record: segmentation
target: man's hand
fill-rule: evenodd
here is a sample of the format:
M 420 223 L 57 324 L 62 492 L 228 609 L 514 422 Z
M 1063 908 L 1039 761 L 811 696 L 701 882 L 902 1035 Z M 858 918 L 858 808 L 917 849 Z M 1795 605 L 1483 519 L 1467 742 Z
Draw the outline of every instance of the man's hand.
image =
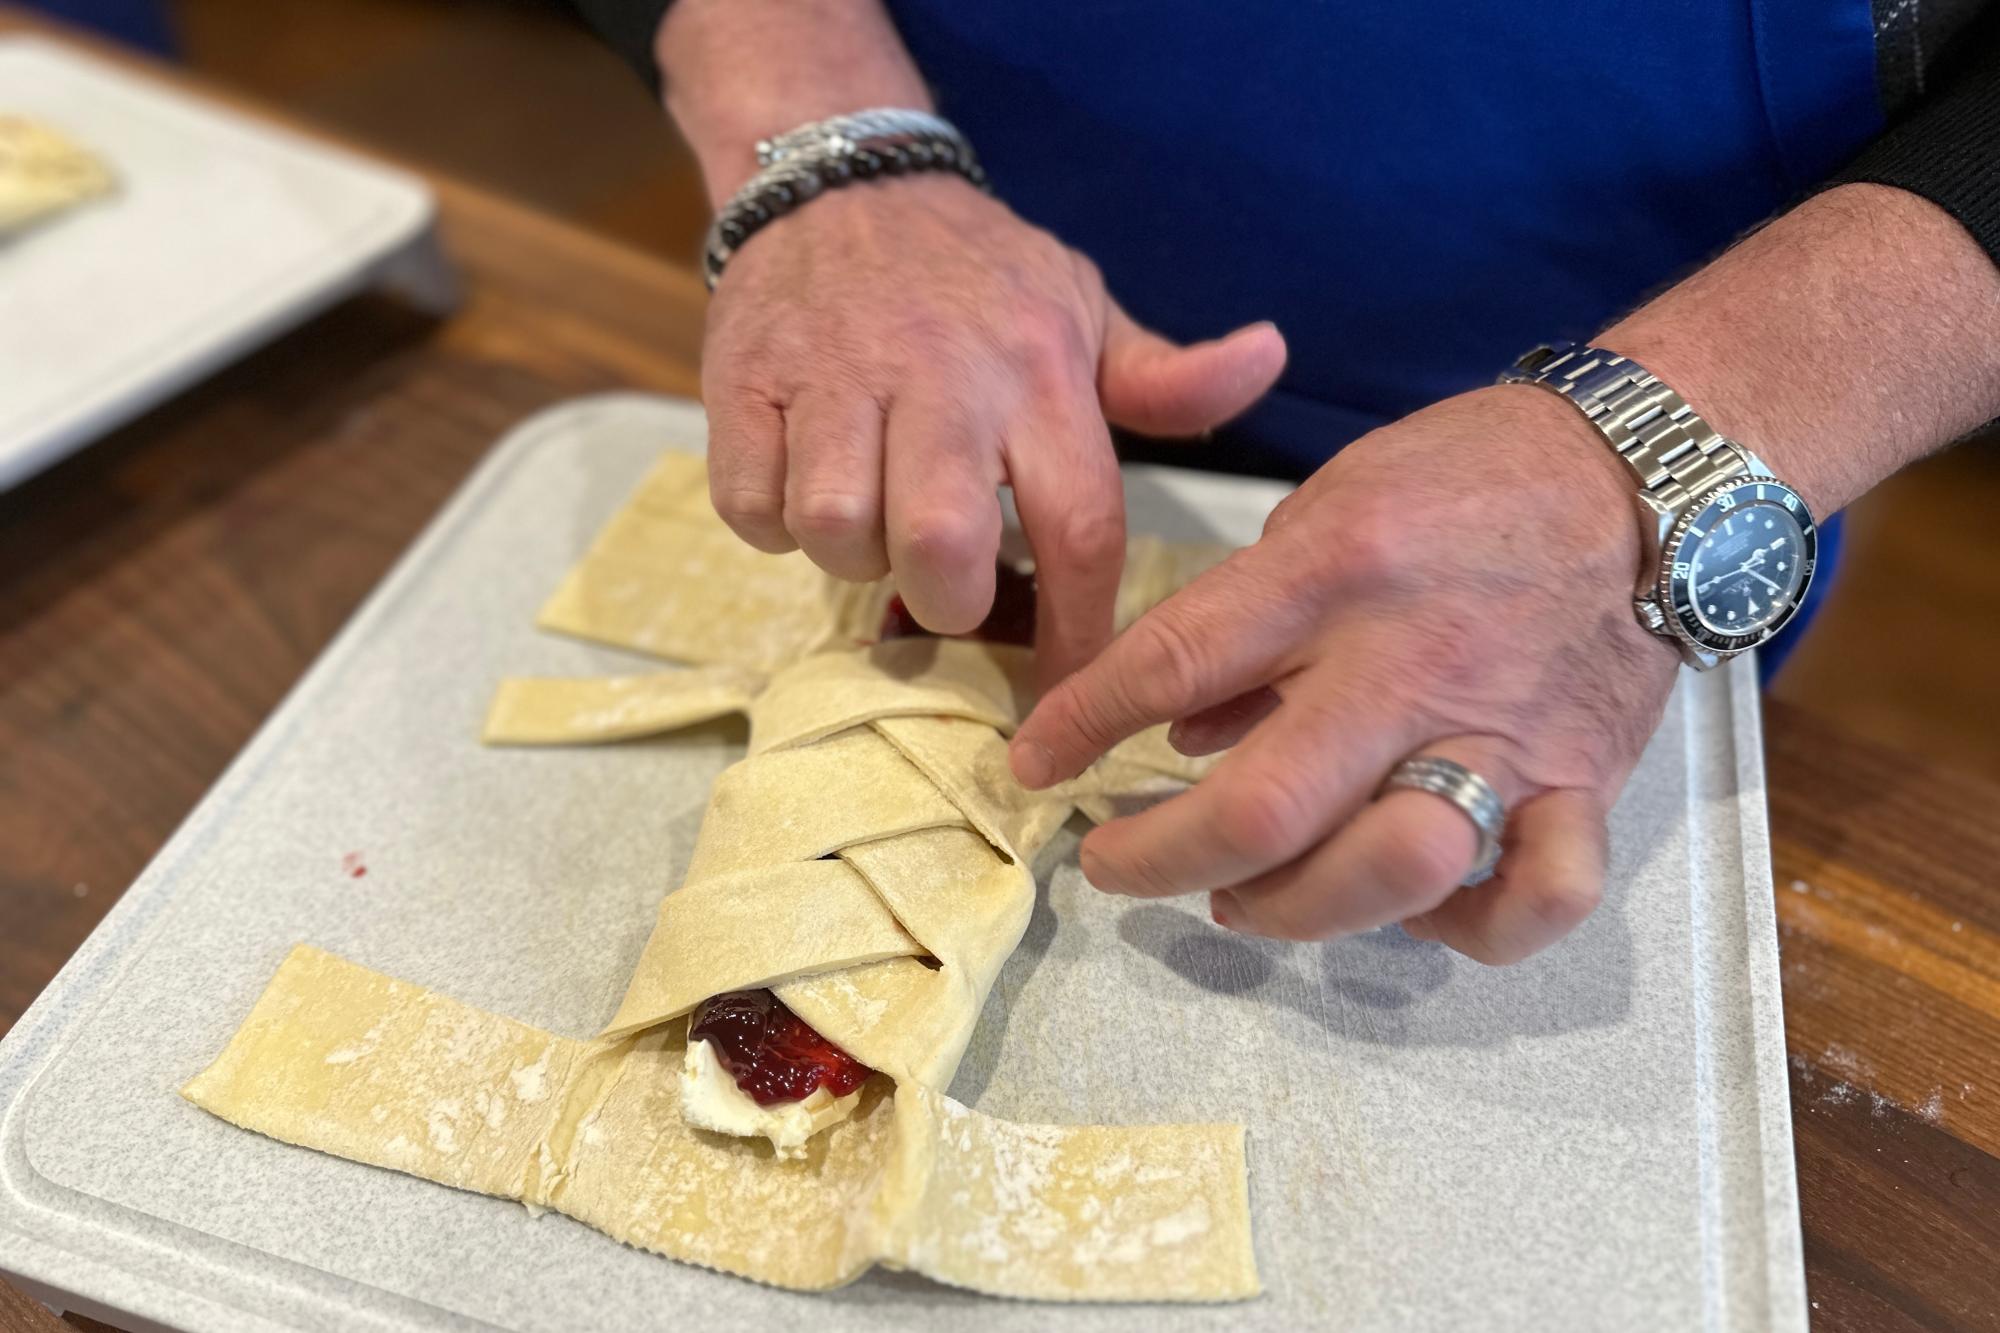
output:
M 1536 388 L 1507 386 L 1455 397 L 1358 440 L 1276 510 L 1262 539 L 1138 620 L 1104 655 L 1045 698 L 1014 739 L 1014 770 L 1031 787 L 1068 777 L 1126 734 L 1173 719 L 1177 746 L 1194 754 L 1241 742 L 1198 787 L 1146 813 L 1100 827 L 1083 844 L 1085 873 L 1101 888 L 1146 895 L 1211 890 L 1217 919 L 1239 929 L 1301 939 L 1353 932 L 1394 921 L 1490 963 L 1514 960 L 1553 942 L 1587 914 L 1603 890 L 1606 813 L 1657 722 L 1677 668 L 1672 648 L 1638 628 L 1630 606 L 1639 571 L 1632 479 L 1570 406 Z M 1825 518 L 1892 470 L 2000 414 L 2000 272 L 1964 229 L 1931 203 L 1886 187 L 1851 184 L 1813 198 L 1593 340 L 1658 372 L 1726 436 L 1746 443 Z M 1395 762 L 1417 752 L 1454 758 L 1491 782 L 1509 808 L 1509 834 L 1495 881 L 1455 894 L 1477 851 L 1470 820 L 1431 794 L 1401 791 L 1370 799 Z
M 1123 496 L 1105 420 L 1151 435 L 1192 435 L 1239 413 L 1268 388 L 1284 365 L 1284 342 L 1268 323 L 1183 350 L 1136 326 L 1108 295 L 1093 265 L 959 178 L 932 174 L 833 190 L 755 236 L 730 263 L 711 305 L 703 361 L 703 390 L 710 417 L 711 492 L 718 512 L 749 543 L 772 553 L 799 548 L 830 573 L 862 581 L 893 571 L 899 591 L 920 624 L 945 635 L 972 630 L 990 608 L 1002 523 L 996 488 L 1010 485 L 1038 568 L 1037 648 L 1045 679 L 1054 680 L 1086 661 L 1108 640 L 1124 545 Z
M 1395 922 L 1486 962 L 1509 963 L 1550 944 L 1589 914 L 1603 892 L 1606 814 L 1659 719 L 1680 659 L 1671 647 L 1638 627 L 1631 609 L 1640 551 L 1630 477 L 1570 406 L 1536 388 L 1505 386 L 1454 397 L 1356 441 L 1275 510 L 1261 539 L 1161 604 L 1043 701 L 1014 741 L 1015 772 L 1032 787 L 1071 777 L 1115 741 L 1158 722 L 1179 720 L 1172 739 L 1189 754 L 1236 746 L 1197 787 L 1150 810 L 1100 827 L 1083 842 L 1083 870 L 1096 887 L 1146 897 L 1208 890 L 1217 921 L 1244 932 L 1296 939 L 1321 939 Z M 1399 790 L 1372 800 L 1389 769 L 1415 753 L 1455 759 L 1492 783 L 1510 811 L 1505 851 L 1494 881 L 1454 896 L 1477 858 L 1476 832 L 1465 814 L 1431 794 Z
M 1567 405 L 1532 388 L 1509 387 L 1454 398 L 1358 441 L 1280 508 L 1261 541 L 1157 608 L 1046 698 L 1015 739 L 1016 774 L 1033 786 L 1072 775 L 1120 737 L 1167 719 L 1190 752 L 1242 742 L 1199 787 L 1146 814 L 1104 826 L 1085 841 L 1085 869 L 1099 885 L 1141 894 L 1211 890 L 1220 920 L 1271 934 L 1315 938 L 1395 921 L 1491 962 L 1523 957 L 1580 921 L 1602 891 L 1605 813 L 1658 720 L 1677 658 L 1631 618 L 1638 550 L 1629 476 Z M 1103 417 L 1155 433 L 1192 433 L 1244 408 L 1277 377 L 1285 348 L 1269 325 L 1182 351 L 1130 326 L 1088 263 L 956 179 L 909 177 L 830 192 L 758 233 L 732 261 L 712 307 L 705 363 L 718 508 L 766 550 L 800 545 L 829 568 L 860 578 L 893 568 L 918 619 L 946 633 L 981 619 L 999 530 L 994 487 L 1011 483 L 1037 555 L 1042 673 L 1050 680 L 1087 660 L 1107 629 L 1123 525 Z M 1811 199 L 1593 341 L 1639 359 L 1828 515 L 1896 468 L 2000 413 L 2000 272 L 1964 228 L 1933 204 L 1885 186 L 1846 185 Z M 928 93 L 879 0 L 676 0 L 655 37 L 668 102 L 718 204 L 753 172 L 758 139 L 839 112 L 883 105 L 928 108 Z M 1464 815 L 1426 792 L 1371 796 L 1395 762 L 1420 751 L 1456 759 L 1491 781 L 1510 807 L 1509 840 L 1495 882 L 1453 896 L 1476 851 Z
M 861 580 L 891 572 L 917 621 L 940 634 L 973 629 L 990 607 L 1000 531 L 999 486 L 1010 485 L 1038 567 L 1037 647 L 1043 679 L 1052 681 L 1087 660 L 1108 638 L 1123 553 L 1123 499 L 1105 420 L 1158 436 L 1193 435 L 1239 413 L 1268 389 L 1284 366 L 1285 343 L 1270 324 L 1253 325 L 1219 341 L 1181 349 L 1136 326 L 1108 296 L 1094 266 L 957 176 L 920 174 L 832 189 L 759 231 L 730 261 L 711 303 L 702 359 L 713 498 L 720 514 L 750 543 L 773 553 L 800 547 L 830 573 Z M 756 170 L 756 142 L 815 120 L 879 105 L 931 110 L 930 95 L 879 0 L 675 0 L 654 39 L 669 110 L 699 159 L 712 204 L 720 205 Z

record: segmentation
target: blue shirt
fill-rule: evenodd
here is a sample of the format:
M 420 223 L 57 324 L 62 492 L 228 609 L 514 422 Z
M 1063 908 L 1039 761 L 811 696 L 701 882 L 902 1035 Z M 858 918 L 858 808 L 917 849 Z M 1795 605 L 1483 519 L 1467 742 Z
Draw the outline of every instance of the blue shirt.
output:
M 1585 338 L 1823 178 L 1880 128 L 1869 0 L 1391 0 L 1387 3 L 1274 0 L 1031 3 L 1027 0 L 890 0 L 894 19 L 949 118 L 976 144 L 1003 199 L 1099 263 L 1115 296 L 1141 321 L 1181 341 L 1212 337 L 1251 320 L 1273 318 L 1289 339 L 1291 363 L 1273 396 L 1217 440 L 1222 462 L 1297 476 L 1357 435 L 1436 399 L 1489 381 L 1518 354 L 1544 339 Z

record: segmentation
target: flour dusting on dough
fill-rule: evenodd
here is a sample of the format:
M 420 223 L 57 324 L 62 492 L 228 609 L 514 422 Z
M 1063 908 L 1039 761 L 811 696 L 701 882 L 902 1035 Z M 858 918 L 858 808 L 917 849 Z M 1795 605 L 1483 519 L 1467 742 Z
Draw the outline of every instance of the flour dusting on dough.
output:
M 371 1026 L 354 1045 L 340 1047 L 330 1052 L 323 1061 L 328 1065 L 339 1065 L 346 1064 L 373 1054 L 384 1032 L 384 1024 L 378 1023 Z
M 433 1149 L 446 1153 L 457 1152 L 456 1120 L 461 1108 L 461 1103 L 454 1099 L 437 1103 L 427 1117 L 428 1142 Z
M 1210 1216 L 1206 1203 L 1198 1197 L 1180 1211 L 1153 1223 L 1150 1237 L 1154 1245 L 1174 1245 L 1183 1243 L 1206 1232 L 1209 1226 Z
M 230 1048 L 188 1087 L 189 1099 L 249 1129 L 456 1186 L 556 1209 L 632 1245 L 796 1290 L 838 1287 L 879 1261 L 970 1290 L 1049 1300 L 1221 1300 L 1256 1294 L 1240 1127 L 1013 1125 L 970 1111 L 942 1096 L 995 977 L 1029 922 L 1036 890 L 1027 863 L 1077 803 L 1070 791 L 1027 795 L 1008 773 L 1005 742 L 1025 705 L 1026 653 L 974 643 L 922 642 L 853 649 L 878 633 L 888 587 L 839 585 L 799 554 L 772 557 L 747 549 L 711 512 L 700 459 L 670 456 L 612 521 L 542 614 L 542 625 L 712 668 L 696 681 L 677 671 L 629 680 L 520 682 L 495 699 L 499 735 L 531 740 L 610 739 L 731 711 L 750 714 L 750 752 L 717 781 L 680 890 L 669 895 L 614 1025 L 592 1043 L 542 1032 L 302 946 L 294 950 Z M 704 1132 L 688 1115 L 674 1070 L 685 1062 L 685 1012 L 704 995 L 767 984 L 809 1024 L 877 1070 L 852 1117 L 813 1136 L 800 1161 L 777 1160 L 766 1143 Z M 1077 791 L 1100 804 L 1168 778 L 1192 780 L 1161 740 L 1158 756 L 1132 741 Z M 1119 593 L 1121 615 L 1153 602 L 1193 571 L 1163 548 L 1137 551 Z
M 878 996 L 867 996 L 858 988 L 851 977 L 843 973 L 830 974 L 830 985 L 850 1008 L 854 1021 L 862 1027 L 873 1027 L 879 1024 L 888 1006 L 887 1000 Z
M 541 1056 L 534 1064 L 514 1070 L 509 1076 L 516 1096 L 522 1103 L 533 1104 L 541 1102 L 547 1094 L 546 1080 L 551 1052 L 553 1048 L 552 1044 L 544 1047 Z
M 507 1105 L 504 1097 L 492 1093 L 483 1088 L 477 1091 L 474 1101 L 474 1111 L 484 1122 L 488 1129 L 497 1130 L 503 1125 L 507 1117 Z

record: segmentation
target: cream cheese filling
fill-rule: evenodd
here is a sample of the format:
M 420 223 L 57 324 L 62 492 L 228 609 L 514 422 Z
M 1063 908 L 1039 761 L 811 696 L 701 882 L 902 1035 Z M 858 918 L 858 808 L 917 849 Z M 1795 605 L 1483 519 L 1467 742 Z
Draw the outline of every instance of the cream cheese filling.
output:
M 687 1045 L 680 1078 L 682 1119 L 693 1127 L 736 1136 L 768 1138 L 779 1158 L 803 1157 L 808 1140 L 814 1135 L 850 1117 L 861 1099 L 859 1090 L 837 1099 L 822 1086 L 800 1101 L 762 1106 L 740 1089 L 707 1040 L 692 1040 Z

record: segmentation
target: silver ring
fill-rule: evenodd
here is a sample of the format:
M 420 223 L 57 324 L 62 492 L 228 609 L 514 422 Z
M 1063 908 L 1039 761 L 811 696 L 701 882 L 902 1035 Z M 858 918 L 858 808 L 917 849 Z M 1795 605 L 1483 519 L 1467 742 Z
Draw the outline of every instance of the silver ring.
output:
M 1504 805 L 1492 786 L 1465 766 L 1438 756 L 1423 756 L 1402 760 L 1384 781 L 1378 795 L 1396 787 L 1428 792 L 1448 800 L 1471 820 L 1479 837 L 1479 854 L 1473 869 L 1462 882 L 1466 887 L 1482 883 L 1492 875 L 1500 857 L 1506 817 Z

